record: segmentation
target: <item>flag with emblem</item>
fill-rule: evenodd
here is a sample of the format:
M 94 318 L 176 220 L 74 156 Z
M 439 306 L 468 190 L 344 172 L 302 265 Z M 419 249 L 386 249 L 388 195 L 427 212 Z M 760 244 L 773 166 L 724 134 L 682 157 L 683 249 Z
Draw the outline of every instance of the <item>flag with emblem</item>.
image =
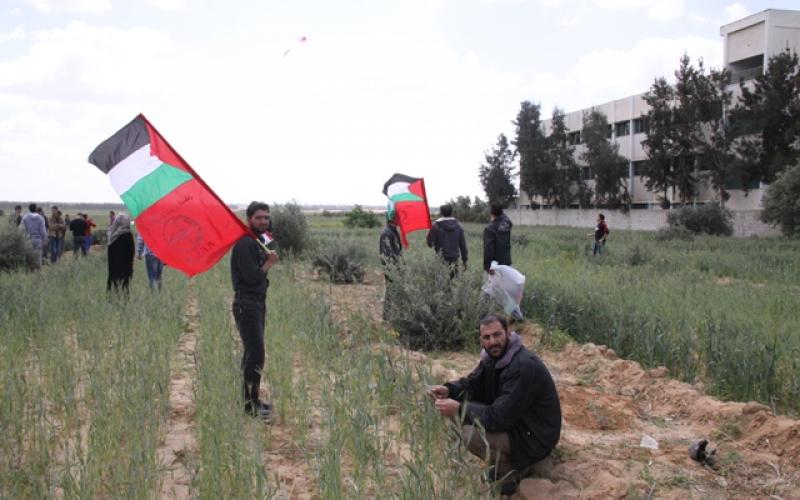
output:
M 431 220 L 425 188 L 424 179 L 411 177 L 406 175 L 395 173 L 384 185 L 383 192 L 388 198 L 387 219 L 395 221 L 399 228 L 403 246 L 408 247 L 407 235 L 412 232 L 431 228 Z
M 206 271 L 222 258 L 231 246 L 241 237 L 250 233 L 249 229 L 222 201 L 167 142 L 141 113 L 120 130 L 99 145 L 89 156 L 89 162 L 105 173 L 135 220 L 137 229 L 153 252 L 166 264 L 182 271 L 190 276 Z

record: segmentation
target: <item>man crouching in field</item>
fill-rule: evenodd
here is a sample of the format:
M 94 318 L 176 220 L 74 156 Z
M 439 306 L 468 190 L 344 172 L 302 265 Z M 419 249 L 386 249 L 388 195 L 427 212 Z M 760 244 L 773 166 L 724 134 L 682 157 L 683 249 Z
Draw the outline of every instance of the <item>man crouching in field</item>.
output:
M 251 415 L 268 419 L 271 413 L 271 405 L 260 401 L 259 394 L 261 375 L 265 360 L 264 336 L 266 312 L 266 296 L 269 283 L 267 276 L 268 271 L 278 260 L 277 254 L 266 249 L 265 245 L 257 241 L 249 234 L 240 238 L 234 246 L 231 257 L 231 275 L 235 295 L 232 308 L 236 325 L 243 343 L 243 356 L 241 364 L 243 372 L 243 391 L 245 411 Z M 250 229 L 260 240 L 267 229 L 269 221 L 269 207 L 264 203 L 254 201 L 247 207 L 246 214 Z
M 532 465 L 548 456 L 559 441 L 561 426 L 561 412 L 559 399 L 553 379 L 541 360 L 522 345 L 522 338 L 514 332 L 509 333 L 506 320 L 498 315 L 486 315 L 479 324 L 481 351 L 479 365 L 467 376 L 458 380 L 429 388 L 429 394 L 435 401 L 436 408 L 443 416 L 452 418 L 463 416 L 462 438 L 470 452 L 486 461 L 491 466 L 488 475 L 490 481 L 501 481 L 501 494 L 513 494 L 520 479 L 528 473 Z

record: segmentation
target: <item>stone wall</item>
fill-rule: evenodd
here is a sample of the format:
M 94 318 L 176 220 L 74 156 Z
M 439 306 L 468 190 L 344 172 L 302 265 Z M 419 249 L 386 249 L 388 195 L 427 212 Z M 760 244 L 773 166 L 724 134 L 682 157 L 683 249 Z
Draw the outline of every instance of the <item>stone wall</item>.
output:
M 614 210 L 541 209 L 537 210 L 518 209 L 506 211 L 508 215 L 515 224 L 553 226 L 579 227 L 591 229 L 595 226 L 597 214 L 603 212 L 612 231 L 616 229 L 654 231 L 666 225 L 668 211 L 659 209 L 643 210 L 633 210 L 627 214 Z M 759 211 L 734 211 L 734 235 L 738 237 L 761 236 L 780 236 L 779 230 L 763 223 L 758 219 Z

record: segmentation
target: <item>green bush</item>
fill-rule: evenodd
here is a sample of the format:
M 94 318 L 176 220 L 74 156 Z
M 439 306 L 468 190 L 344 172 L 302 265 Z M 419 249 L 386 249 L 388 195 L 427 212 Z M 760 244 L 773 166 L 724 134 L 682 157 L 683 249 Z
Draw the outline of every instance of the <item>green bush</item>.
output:
M 432 252 L 420 251 L 407 255 L 403 263 L 386 268 L 390 281 L 387 285 L 386 318 L 399 335 L 399 340 L 410 349 L 421 350 L 458 350 L 477 341 L 477 323 L 494 305 L 481 291 L 482 275 L 478 269 L 457 273 L 451 278 L 451 267 Z
M 446 203 L 453 207 L 453 216 L 461 222 L 473 222 L 484 223 L 489 222 L 489 205 L 476 196 L 472 202 L 469 197 L 463 196 L 459 196 L 455 199 L 451 199 Z
M 800 237 L 800 164 L 780 173 L 777 179 L 770 185 L 762 202 L 763 210 L 760 217 L 763 222 L 775 225 L 780 225 L 782 233 L 789 237 Z
M 722 207 L 718 204 L 707 204 L 709 205 L 689 206 L 680 208 L 671 212 L 668 216 L 668 224 L 672 227 L 681 227 L 696 234 L 703 234 L 723 236 L 729 236 L 733 235 L 732 215 L 730 211 Z
M 363 210 L 360 205 L 356 205 L 352 210 L 345 215 L 344 226 L 350 228 L 370 228 L 379 227 L 381 223 L 377 216 L 372 212 Z
M 16 227 L 11 226 L 7 224 L 0 224 L 0 271 L 10 271 L 23 268 L 34 269 L 37 267 L 37 259 L 41 257 L 34 249 L 31 244 L 30 240 L 24 232 Z
M 297 254 L 302 253 L 306 248 L 309 240 L 308 235 L 308 231 L 306 218 L 298 204 L 294 203 L 286 203 L 288 204 L 276 206 L 271 212 L 271 216 L 273 224 L 273 235 L 279 249 L 288 251 Z
M 346 283 L 363 282 L 365 275 L 364 262 L 366 258 L 366 252 L 364 248 L 355 244 L 338 241 L 333 241 L 320 248 L 314 258 L 312 266 L 322 274 L 327 275 L 332 283 Z

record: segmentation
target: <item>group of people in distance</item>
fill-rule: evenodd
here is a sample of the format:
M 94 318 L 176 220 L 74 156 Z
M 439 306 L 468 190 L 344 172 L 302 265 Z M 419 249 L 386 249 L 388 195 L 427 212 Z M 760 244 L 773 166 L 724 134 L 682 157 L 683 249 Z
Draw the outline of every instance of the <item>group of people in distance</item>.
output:
M 497 484 L 503 494 L 514 493 L 521 479 L 532 470 L 533 465 L 548 456 L 559 442 L 561 427 L 561 413 L 559 399 L 553 379 L 541 359 L 523 345 L 521 337 L 510 329 L 505 317 L 490 313 L 478 324 L 478 337 L 482 349 L 477 367 L 463 378 L 427 388 L 426 392 L 441 415 L 462 424 L 462 438 L 468 450 L 488 463 L 485 479 Z M 268 248 L 263 237 L 270 224 L 269 206 L 265 203 L 251 202 L 246 211 L 248 226 L 257 237 L 244 236 L 234 245 L 230 265 L 234 296 L 232 310 L 243 347 L 241 366 L 243 374 L 242 395 L 245 414 L 269 420 L 273 411 L 272 405 L 260 398 L 261 375 L 265 361 L 264 336 L 269 271 L 278 261 L 278 255 Z M 464 230 L 452 214 L 452 206 L 440 207 L 441 217 L 434 222 L 425 241 L 453 268 L 452 272 L 467 268 L 469 256 Z M 491 261 L 511 266 L 511 232 L 513 224 L 500 206 L 491 206 L 491 221 L 483 230 L 484 271 L 490 272 Z M 403 252 L 397 225 L 389 220 L 379 236 L 379 253 L 385 265 L 399 260 Z
M 70 220 L 69 213 L 65 217 L 56 205 L 51 206 L 51 217 L 45 217 L 41 208 L 32 202 L 29 206 L 29 213 L 22 215 L 22 207 L 18 204 L 9 219 L 9 224 L 22 230 L 28 237 L 38 258 L 34 265 L 41 268 L 42 259 L 49 257 L 49 262 L 54 265 L 63 254 L 65 237 L 68 230 L 72 235 L 72 249 L 74 257 L 89 255 L 92 242 L 92 231 L 97 225 L 88 214 L 79 212 L 76 218 Z M 117 214 L 112 209 L 109 213 L 109 225 L 106 233 L 108 266 L 107 291 L 127 294 L 133 271 L 134 258 L 144 259 L 151 289 L 160 290 L 164 264 L 150 249 L 140 234 L 135 245 L 134 242 L 130 217 L 124 213 Z

